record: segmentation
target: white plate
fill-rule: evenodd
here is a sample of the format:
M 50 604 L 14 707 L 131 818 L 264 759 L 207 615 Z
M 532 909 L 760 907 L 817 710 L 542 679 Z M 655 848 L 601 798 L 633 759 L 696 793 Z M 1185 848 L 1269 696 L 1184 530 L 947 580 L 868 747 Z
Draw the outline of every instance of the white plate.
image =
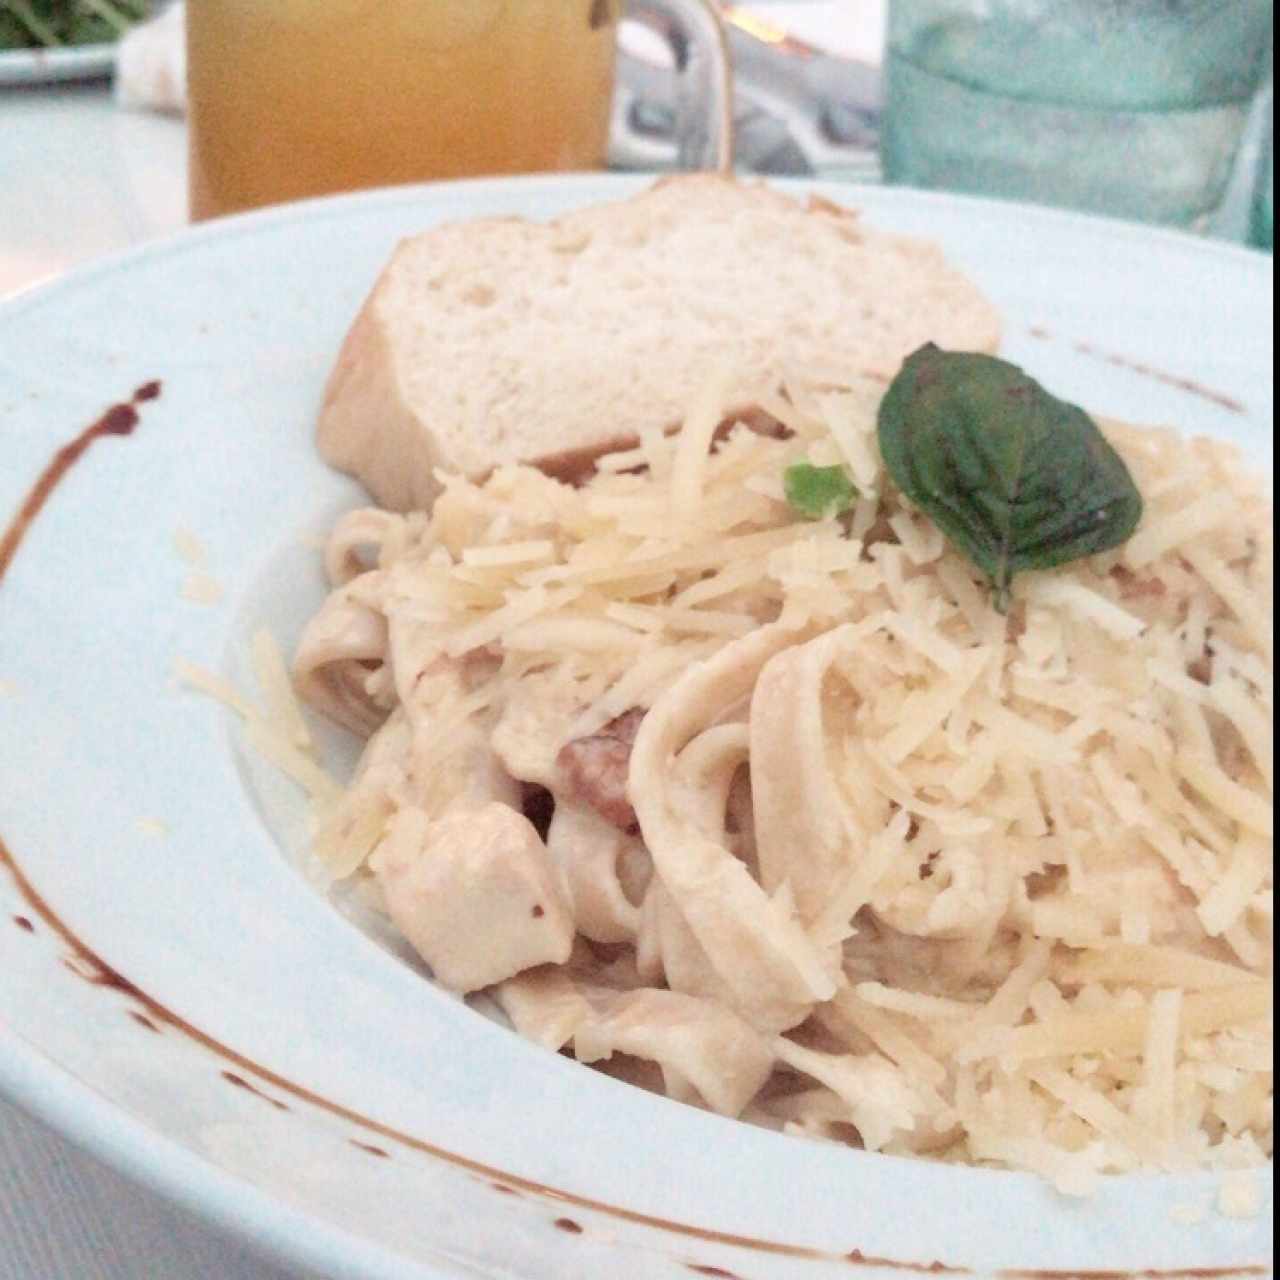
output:
M 164 384 L 132 436 L 104 438 L 85 453 L 31 525 L 0 587 L 0 826 L 12 867 L 0 870 L 0 1089 L 95 1153 L 295 1264 L 349 1277 L 516 1276 L 545 1280 L 726 1275 L 761 1280 L 891 1277 L 939 1263 L 985 1275 L 1037 1271 L 1173 1272 L 1266 1269 L 1272 1173 L 1258 1175 L 1266 1209 L 1257 1220 L 1231 1221 L 1214 1212 L 1215 1176 L 1113 1178 L 1090 1203 L 1067 1202 L 1032 1177 L 894 1159 L 781 1137 L 641 1093 L 527 1044 L 440 992 L 347 922 L 295 872 L 281 848 L 297 838 L 299 812 L 288 791 L 250 763 L 226 714 L 172 680 L 178 655 L 242 679 L 246 636 L 264 621 L 287 641 L 322 592 L 311 535 L 360 494 L 316 459 L 310 432 L 323 379 L 355 310 L 396 239 L 441 218 L 510 211 L 540 216 L 635 189 L 637 181 L 579 176 L 402 189 L 292 207 L 217 223 L 77 273 L 0 305 L 0 528 L 54 454 L 107 407 L 155 378 Z M 1060 392 L 1110 414 L 1171 422 L 1238 441 L 1265 467 L 1272 454 L 1272 288 L 1269 261 L 1242 249 L 1068 215 L 897 191 L 825 187 L 828 197 L 859 202 L 875 224 L 935 236 L 989 291 L 1007 316 L 1007 352 Z M 195 533 L 226 596 L 215 608 L 183 600 L 176 530 Z M 1198 1227 L 1174 1220 L 1180 1205 L 1208 1210 Z
M 0 50 L 0 85 L 37 84 L 65 81 L 106 78 L 114 67 L 117 45 L 111 42 L 62 48 Z

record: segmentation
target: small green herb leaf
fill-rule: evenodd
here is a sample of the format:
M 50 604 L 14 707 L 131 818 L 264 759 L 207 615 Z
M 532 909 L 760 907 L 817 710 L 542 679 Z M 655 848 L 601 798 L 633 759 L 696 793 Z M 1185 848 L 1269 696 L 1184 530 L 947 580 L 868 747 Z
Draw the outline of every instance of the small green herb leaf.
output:
M 1021 570 L 1050 568 L 1114 547 L 1129 538 L 1142 516 L 1142 499 L 1123 461 L 1082 409 L 1054 397 L 1016 366 L 988 355 L 944 351 L 929 343 L 908 358 L 883 399 L 878 418 L 879 445 L 888 470 L 897 485 L 991 581 L 998 610 L 1007 611 L 1012 577 Z
M 798 463 L 787 468 L 784 477 L 784 492 L 789 505 L 799 514 L 809 519 L 819 520 L 842 514 L 851 508 L 859 493 L 843 466 L 818 467 L 807 463 Z

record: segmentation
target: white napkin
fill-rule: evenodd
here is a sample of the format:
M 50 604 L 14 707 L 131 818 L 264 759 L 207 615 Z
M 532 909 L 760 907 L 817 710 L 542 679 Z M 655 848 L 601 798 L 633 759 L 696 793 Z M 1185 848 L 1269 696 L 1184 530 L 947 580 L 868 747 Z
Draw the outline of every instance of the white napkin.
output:
M 183 2 L 177 0 L 167 6 L 155 17 L 133 28 L 125 34 L 117 46 L 114 84 L 115 101 L 122 107 L 182 115 L 186 109 L 186 57 Z

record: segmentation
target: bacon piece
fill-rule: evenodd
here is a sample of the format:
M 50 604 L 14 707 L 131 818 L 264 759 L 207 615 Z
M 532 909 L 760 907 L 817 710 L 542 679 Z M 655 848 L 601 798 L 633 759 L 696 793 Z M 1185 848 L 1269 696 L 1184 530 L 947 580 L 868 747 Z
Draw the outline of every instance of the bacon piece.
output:
M 1190 678 L 1207 687 L 1211 683 L 1213 655 L 1212 649 L 1206 646 L 1201 655 L 1187 665 L 1187 672 Z
M 739 422 L 757 435 L 777 440 L 789 439 L 794 434 L 786 425 L 767 411 L 757 406 L 752 406 L 729 416 L 717 429 L 717 437 L 726 432 Z
M 1123 565 L 1116 565 L 1110 573 L 1118 586 L 1121 599 L 1127 601 L 1162 598 L 1168 593 L 1165 583 L 1152 576 L 1138 576 Z
M 570 741 L 558 752 L 557 763 L 565 775 L 569 790 L 573 797 L 592 808 L 610 823 L 625 831 L 635 831 L 638 820 L 626 794 L 631 750 L 645 712 L 644 708 L 634 708 L 608 723 L 596 734 Z

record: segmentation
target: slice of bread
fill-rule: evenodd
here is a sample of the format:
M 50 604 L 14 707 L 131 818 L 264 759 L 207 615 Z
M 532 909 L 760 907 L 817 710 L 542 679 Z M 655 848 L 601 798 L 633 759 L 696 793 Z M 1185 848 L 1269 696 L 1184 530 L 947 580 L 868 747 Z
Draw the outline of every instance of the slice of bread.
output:
M 398 510 L 427 506 L 437 492 L 436 467 L 479 478 L 498 465 L 522 460 L 570 476 L 599 454 L 634 441 L 640 429 L 677 425 L 713 368 L 732 367 L 745 404 L 790 377 L 836 385 L 856 374 L 891 377 L 907 354 L 929 339 L 946 348 L 991 351 L 999 344 L 999 317 L 976 287 L 947 263 L 937 245 L 865 229 L 854 212 L 816 198 L 805 205 L 773 190 L 709 174 L 666 179 L 630 200 L 583 209 L 549 223 L 494 219 L 444 225 L 400 243 L 350 330 L 329 380 L 318 425 L 318 447 L 328 462 L 357 476 L 381 505 Z

